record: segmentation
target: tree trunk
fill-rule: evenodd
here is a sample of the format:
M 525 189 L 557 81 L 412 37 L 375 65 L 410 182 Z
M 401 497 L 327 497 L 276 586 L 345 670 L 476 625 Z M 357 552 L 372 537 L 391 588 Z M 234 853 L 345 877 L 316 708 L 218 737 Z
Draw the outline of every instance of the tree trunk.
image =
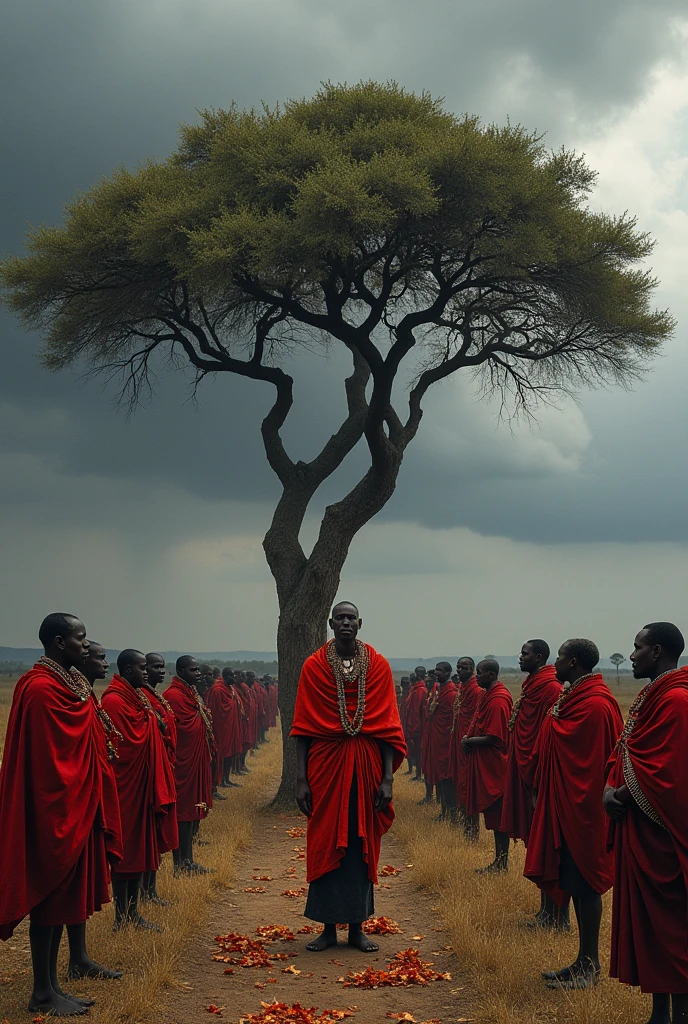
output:
M 302 601 L 296 596 L 281 610 L 278 627 L 277 644 L 279 675 L 279 703 L 283 748 L 283 763 L 281 783 L 273 804 L 285 809 L 295 809 L 296 773 L 296 741 L 289 738 L 299 677 L 303 662 L 326 641 L 326 624 L 321 615 L 309 616 L 302 614 Z

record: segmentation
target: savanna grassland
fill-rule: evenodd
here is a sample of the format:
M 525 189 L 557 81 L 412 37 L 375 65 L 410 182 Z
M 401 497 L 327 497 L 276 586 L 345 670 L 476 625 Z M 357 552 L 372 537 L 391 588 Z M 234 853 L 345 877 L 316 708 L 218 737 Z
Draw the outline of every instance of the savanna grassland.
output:
M 539 904 L 537 889 L 522 877 L 524 850 L 522 844 L 510 850 L 510 872 L 504 877 L 478 876 L 474 870 L 493 859 L 492 835 L 482 830 L 478 846 L 467 845 L 457 830 L 434 820 L 438 808 L 416 806 L 424 788 L 399 774 L 395 786 L 395 834 L 406 848 L 415 884 L 433 894 L 433 906 L 447 928 L 462 986 L 461 998 L 475 1024 L 633 1024 L 647 1019 L 649 998 L 604 977 L 608 964 L 611 894 L 605 897 L 601 947 L 604 979 L 594 992 L 568 993 L 547 990 L 539 972 L 571 962 L 577 951 L 576 925 L 568 936 L 534 932 L 519 927 L 519 922 L 533 914 Z M 126 972 L 122 983 L 83 983 L 78 990 L 99 999 L 87 1019 L 110 1024 L 149 1024 L 159 1020 L 165 995 L 185 984 L 179 980 L 186 949 L 207 929 L 214 897 L 233 883 L 237 854 L 251 848 L 253 829 L 263 808 L 277 787 L 281 762 L 279 730 L 271 731 L 272 742 L 251 760 L 252 773 L 226 803 L 218 804 L 201 831 L 210 844 L 198 851 L 198 859 L 215 868 L 218 874 L 203 878 L 172 880 L 170 858 L 165 857 L 159 884 L 161 895 L 173 903 L 168 909 L 146 908 L 146 914 L 166 928 L 161 935 L 112 932 L 112 908 L 107 908 L 88 923 L 89 947 L 95 957 Z M 0 1019 L 13 1023 L 31 1019 L 24 1008 L 30 987 L 30 963 L 26 921 L 8 944 L 0 944 Z M 620 688 L 612 676 L 608 681 L 626 711 L 639 686 L 624 676 Z M 3 738 L 12 685 L 0 686 L 0 738 Z M 509 686 L 517 692 L 521 678 L 507 678 Z M 236 1023 L 231 1011 L 225 1010 L 224 1018 Z M 458 1019 L 450 1013 L 442 1021 L 446 1024 Z M 358 1024 L 384 1024 L 361 1019 Z

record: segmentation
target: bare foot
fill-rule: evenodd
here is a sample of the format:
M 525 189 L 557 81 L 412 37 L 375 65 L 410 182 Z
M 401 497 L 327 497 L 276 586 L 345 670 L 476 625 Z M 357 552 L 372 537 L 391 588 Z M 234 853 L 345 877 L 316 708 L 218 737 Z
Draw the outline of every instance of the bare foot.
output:
M 66 996 L 52 992 L 45 998 L 33 994 L 27 1008 L 31 1012 L 58 1017 L 81 1016 L 87 1013 L 87 1007 Z
M 379 945 L 373 941 L 364 933 L 360 924 L 355 924 L 349 926 L 348 945 L 357 948 L 361 951 L 367 953 L 377 952 L 379 949 Z
M 80 980 L 85 978 L 97 980 L 118 980 L 122 978 L 122 972 L 109 969 L 90 960 L 82 963 L 69 965 L 67 976 L 67 980 Z
M 337 938 L 336 931 L 333 936 L 330 933 L 323 931 L 318 937 L 306 945 L 306 949 L 313 952 L 320 952 L 326 949 L 337 945 Z

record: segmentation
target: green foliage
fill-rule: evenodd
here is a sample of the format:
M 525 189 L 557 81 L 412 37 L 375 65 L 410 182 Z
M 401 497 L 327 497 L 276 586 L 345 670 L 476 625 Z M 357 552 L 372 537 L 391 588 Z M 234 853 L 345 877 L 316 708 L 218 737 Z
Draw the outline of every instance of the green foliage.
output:
M 182 127 L 179 149 L 164 163 L 149 162 L 133 172 L 121 168 L 69 204 L 62 227 L 41 227 L 30 232 L 27 256 L 9 258 L 1 268 L 8 302 L 28 326 L 45 332 L 44 363 L 55 370 L 84 357 L 93 367 L 126 366 L 132 382 L 145 375 L 151 353 L 161 346 L 183 354 L 199 370 L 222 369 L 260 376 L 236 359 L 253 340 L 252 326 L 265 311 L 279 312 L 284 328 L 271 334 L 269 363 L 299 330 L 315 331 L 360 349 L 375 375 L 385 344 L 365 348 L 364 341 L 384 321 L 397 363 L 415 344 L 423 344 L 421 368 L 438 371 L 428 383 L 462 366 L 488 365 L 492 386 L 514 386 L 521 400 L 530 388 L 574 387 L 576 382 L 625 381 L 634 376 L 674 327 L 670 315 L 651 309 L 654 278 L 637 264 L 651 255 L 652 243 L 629 215 L 614 217 L 592 212 L 585 204 L 596 179 L 580 155 L 546 151 L 539 137 L 521 127 L 484 125 L 475 117 L 456 117 L 428 94 L 414 95 L 391 83 L 364 82 L 354 86 L 325 84 L 314 98 L 291 101 L 276 109 L 203 111 L 199 124 Z

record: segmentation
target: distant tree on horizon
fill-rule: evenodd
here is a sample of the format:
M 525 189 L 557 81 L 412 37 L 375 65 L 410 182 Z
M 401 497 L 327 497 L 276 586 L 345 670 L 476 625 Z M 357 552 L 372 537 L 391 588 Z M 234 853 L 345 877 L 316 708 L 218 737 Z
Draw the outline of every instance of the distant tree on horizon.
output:
M 617 685 L 620 685 L 619 680 L 619 673 L 620 665 L 626 661 L 626 657 L 619 653 L 615 653 L 609 657 L 609 660 L 616 668 Z
M 625 386 L 638 379 L 675 324 L 668 313 L 651 308 L 656 281 L 643 265 L 654 245 L 630 215 L 610 216 L 587 205 L 596 177 L 581 156 L 567 150 L 547 151 L 538 135 L 518 125 L 485 125 L 475 116 L 456 116 L 428 93 L 414 94 L 392 83 L 363 82 L 353 86 L 326 83 L 311 99 L 291 100 L 277 108 L 206 110 L 197 124 L 182 126 L 180 146 L 166 161 L 148 161 L 133 172 L 120 168 L 69 204 L 63 226 L 35 228 L 27 239 L 28 255 L 8 258 L 1 268 L 9 307 L 45 338 L 41 361 L 52 371 L 78 366 L 88 374 L 121 375 L 121 400 L 130 408 L 151 395 L 155 369 L 191 366 L 197 385 L 209 374 L 228 373 L 263 382 L 274 391 L 274 402 L 261 427 L 266 457 L 282 488 L 263 546 L 280 602 L 277 644 L 283 734 L 288 736 L 301 663 L 326 639 L 328 616 L 353 537 L 384 507 L 394 492 L 406 449 L 420 429 L 425 396 L 432 386 L 458 372 L 498 399 L 500 414 L 532 413 L 537 405 L 604 383 Z M 288 452 L 281 432 L 294 404 L 294 378 L 285 370 L 291 351 L 341 349 L 350 359 L 350 375 L 340 382 L 347 410 L 335 432 L 323 436 L 319 453 L 307 463 Z M 300 534 L 314 494 L 360 443 L 367 449 L 365 470 L 349 492 L 325 508 L 313 548 L 304 551 Z M 283 779 L 277 802 L 293 802 L 295 745 L 285 742 Z M 230 419 L 226 443 L 240 443 L 243 423 L 234 436 Z

